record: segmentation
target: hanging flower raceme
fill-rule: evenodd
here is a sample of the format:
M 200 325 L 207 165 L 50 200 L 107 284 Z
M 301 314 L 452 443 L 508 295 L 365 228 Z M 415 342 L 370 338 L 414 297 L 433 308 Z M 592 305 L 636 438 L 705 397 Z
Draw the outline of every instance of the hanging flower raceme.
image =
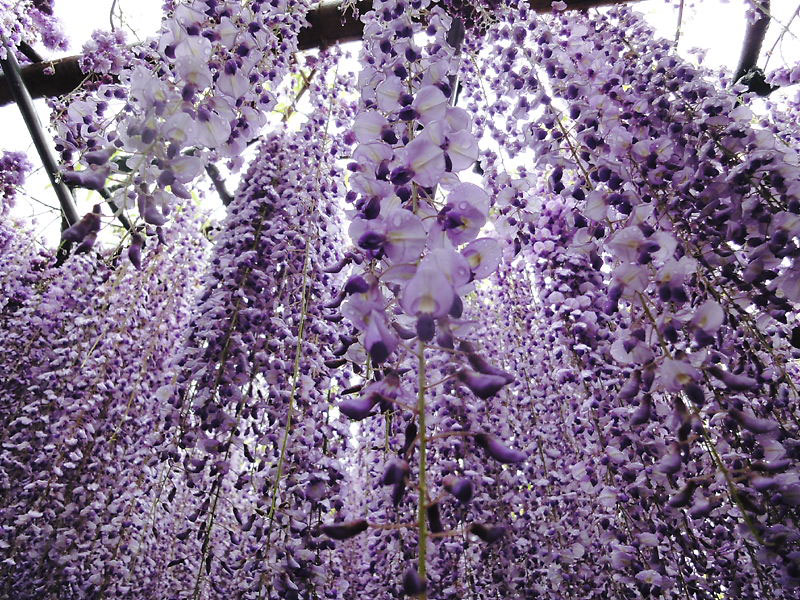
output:
M 408 462 L 419 449 L 417 536 L 419 551 L 417 566 L 397 565 L 396 574 L 408 594 L 420 594 L 427 588 L 426 569 L 427 536 L 447 533 L 440 506 L 428 489 L 430 476 L 444 477 L 436 465 L 426 462 L 429 436 L 451 436 L 446 422 L 440 422 L 438 393 L 427 387 L 427 378 L 436 376 L 485 400 L 497 395 L 514 377 L 483 372 L 493 367 L 471 347 L 463 351 L 460 344 L 473 326 L 464 316 L 464 298 L 474 290 L 477 281 L 491 275 L 500 263 L 500 245 L 491 237 L 478 238 L 489 217 L 490 198 L 480 186 L 461 181 L 459 174 L 473 165 L 479 152 L 472 122 L 464 109 L 454 106 L 454 79 L 460 58 L 448 34 L 461 25 L 427 2 L 416 2 L 408 13 L 405 3 L 378 1 L 365 20 L 365 48 L 359 81 L 360 109 L 354 120 L 349 201 L 353 204 L 350 236 L 359 259 L 341 293 L 330 306 L 341 305 L 341 313 L 356 328 L 357 340 L 350 339 L 342 353 L 354 366 L 367 360 L 367 380 L 337 406 L 348 419 L 359 422 L 365 439 L 395 438 L 395 418 L 405 423 L 398 459 L 374 476 L 391 489 L 391 506 L 408 512 L 406 497 L 412 475 Z M 527 455 L 505 446 L 498 437 L 477 431 L 471 441 L 475 460 L 484 449 L 489 459 L 516 465 Z M 391 519 L 387 502 L 376 497 L 367 508 L 371 524 L 380 529 L 382 520 Z M 357 537 L 352 543 L 375 543 L 387 549 L 399 541 L 395 536 L 375 534 Z M 467 478 L 454 487 L 454 498 L 463 503 L 470 500 L 472 484 Z M 334 536 L 354 530 L 343 512 L 329 530 Z M 408 391 L 408 380 L 402 373 L 416 372 L 417 400 Z M 425 30 L 415 19 L 425 9 L 430 25 Z M 384 423 L 370 418 L 379 413 L 393 417 Z M 484 371 L 466 367 L 474 358 Z M 436 358 L 436 345 L 446 352 Z
M 12 48 L 19 61 L 26 62 L 31 59 L 18 49 L 23 42 L 31 46 L 40 43 L 49 49 L 58 50 L 65 50 L 68 44 L 60 23 L 53 13 L 53 0 L 3 0 L 0 4 L 0 37 L 8 42 L 8 48 Z M 0 58 L 5 58 L 8 49 L 3 43 L 0 47 Z
M 16 289 L 4 289 L 5 302 L 0 310 L 3 379 L 0 385 L 0 406 L 6 426 L 0 461 L 2 546 L 15 559 L 4 562 L 0 585 L 14 598 L 42 598 L 53 594 L 65 599 L 107 594 L 111 597 L 156 597 L 156 572 L 168 562 L 170 540 L 150 534 L 152 523 L 149 514 L 161 476 L 152 462 L 163 405 L 155 392 L 171 378 L 164 367 L 189 320 L 189 310 L 197 283 L 205 244 L 194 209 L 180 208 L 164 241 L 146 254 L 146 269 L 139 271 L 123 264 L 113 271 L 97 253 L 73 257 L 56 267 L 53 254 L 38 250 L 33 234 L 20 229 L 15 247 L 6 246 L 0 279 Z M 20 263 L 12 269 L 12 256 Z M 155 528 L 171 526 L 160 521 Z
M 315 265 L 340 261 L 341 227 L 338 206 L 340 187 L 328 177 L 338 174 L 331 155 L 339 140 L 328 128 L 334 98 L 327 79 L 331 55 L 318 64 L 321 81 L 311 84 L 315 113 L 295 134 L 282 129 L 264 140 L 219 232 L 198 308 L 197 319 L 177 362 L 175 383 L 163 392 L 169 397 L 165 451 L 171 463 L 187 470 L 173 485 L 193 492 L 180 509 L 192 534 L 177 538 L 174 557 L 187 557 L 170 575 L 169 585 L 184 586 L 183 578 L 195 580 L 194 589 L 282 597 L 291 589 L 318 589 L 331 584 L 316 566 L 326 555 L 325 539 L 319 529 L 320 516 L 334 508 L 342 475 L 338 424 L 328 424 L 327 385 L 334 385 L 317 346 L 332 346 L 339 327 L 322 318 L 322 300 L 329 290 L 343 284 L 342 277 L 317 270 Z M 334 527 L 326 532 L 340 540 L 358 533 L 358 527 Z
M 574 361 L 554 370 L 565 384 L 593 371 L 604 384 L 591 387 L 590 419 L 575 415 L 575 436 L 596 432 L 608 471 L 614 474 L 601 494 L 608 507 L 627 504 L 627 526 L 653 518 L 633 516 L 640 498 L 666 496 L 666 522 L 657 533 L 672 537 L 685 527 L 676 511 L 687 510 L 705 539 L 696 552 L 746 543 L 767 548 L 776 581 L 793 586 L 793 542 L 776 544 L 770 532 L 790 527 L 784 519 L 758 525 L 770 500 L 749 482 L 755 471 L 737 481 L 734 474 L 784 436 L 795 437 L 791 427 L 778 426 L 793 421 L 786 401 L 793 396 L 789 317 L 795 309 L 779 285 L 793 278 L 791 198 L 782 187 L 797 178 L 796 155 L 748 126 L 752 115 L 735 96 L 715 89 L 698 70 L 671 56 L 630 13 L 620 12 L 598 21 L 561 17 L 555 27 L 520 8 L 516 17 L 497 29 L 492 55 L 503 59 L 491 89 L 517 103 L 506 131 L 495 130 L 496 137 L 514 152 L 530 146 L 543 173 L 522 173 L 519 180 L 491 173 L 513 247 L 543 271 L 538 280 L 546 318 L 563 319 L 565 340 L 558 352 Z M 686 591 L 663 575 L 677 569 L 684 581 L 696 581 L 681 569 L 627 558 L 616 563 L 630 569 L 631 586 L 648 585 L 679 595 Z M 756 596 L 764 593 L 760 565 L 731 558 L 707 570 L 726 585 L 749 589 Z M 723 500 L 751 537 L 747 543 L 724 536 L 710 523 Z M 764 436 L 758 450 L 737 440 L 736 431 Z M 733 158 L 757 155 L 762 144 L 768 157 L 754 168 Z M 768 322 L 770 333 L 759 342 L 741 343 Z M 626 44 L 602 43 L 598 54 L 597 36 L 615 35 Z M 660 63 L 654 71 L 627 64 L 626 60 Z M 651 463 L 656 477 L 634 475 Z M 632 538 L 619 557 L 639 545 Z M 744 217 L 759 214 L 760 226 Z M 604 321 L 616 324 L 604 333 Z M 708 471 L 719 474 L 712 484 Z
M 4 152 L 0 157 L 0 215 L 5 215 L 14 204 L 15 198 L 24 181 L 27 174 L 33 168 L 26 155 L 20 152 Z
M 297 36 L 312 2 L 209 2 L 205 0 L 189 0 L 175 4 L 164 20 L 157 38 L 148 46 L 138 46 L 131 50 L 112 50 L 106 34 L 96 33 L 82 67 L 92 73 L 99 71 L 107 81 L 95 83 L 69 99 L 67 104 L 54 104 L 54 122 L 59 135 L 56 145 L 68 166 L 80 159 L 81 169 L 68 168 L 63 177 L 72 184 L 97 190 L 110 186 L 117 206 L 136 209 L 144 221 L 153 226 L 163 225 L 177 199 L 191 199 L 190 187 L 203 172 L 205 163 L 225 157 L 237 169 L 241 164 L 241 154 L 266 123 L 266 114 L 277 105 L 276 93 L 297 44 Z M 109 107 L 121 99 L 126 103 L 116 117 L 108 118 Z

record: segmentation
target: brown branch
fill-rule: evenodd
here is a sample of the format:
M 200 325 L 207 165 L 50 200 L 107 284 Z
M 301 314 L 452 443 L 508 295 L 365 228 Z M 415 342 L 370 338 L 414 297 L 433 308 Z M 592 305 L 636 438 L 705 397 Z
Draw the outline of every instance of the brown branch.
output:
M 734 77 L 734 81 L 738 80 L 756 65 L 767 30 L 770 20 L 770 0 L 761 0 L 760 4 L 756 4 L 756 9 L 759 13 L 757 18 L 753 23 L 748 23 L 739 62 Z
M 224 206 L 228 206 L 233 201 L 233 197 L 227 190 L 224 180 L 215 164 L 211 163 L 208 163 L 205 168 L 206 172 L 221 200 Z
M 343 16 L 340 11 L 343 0 L 321 5 L 306 16 L 310 26 L 300 31 L 298 38 L 299 50 L 306 50 L 359 40 L 363 33 L 363 23 L 354 17 L 352 11 L 348 11 Z M 26 86 L 33 98 L 54 97 L 68 94 L 77 88 L 88 75 L 82 72 L 79 66 L 80 54 L 51 61 L 29 65 L 22 69 L 22 76 Z M 599 6 L 632 3 L 640 0 L 567 0 L 569 9 L 583 10 Z M 0 106 L 6 105 L 14 101 L 5 77 L 0 77 Z M 528 0 L 533 9 L 539 12 L 550 12 L 552 0 Z M 362 15 L 371 8 L 372 0 L 360 0 L 355 4 Z M 53 75 L 47 75 L 45 71 L 49 66 L 54 69 Z
M 766 96 L 778 88 L 766 83 L 764 72 L 756 66 L 771 18 L 770 11 L 770 0 L 761 0 L 755 5 L 759 15 L 754 22 L 748 23 L 738 64 L 733 79 L 734 83 L 740 82 L 748 86 L 748 91 L 753 92 L 761 96 Z
M 17 48 L 22 55 L 23 55 L 32 63 L 42 62 L 44 60 L 35 49 L 30 46 L 27 42 L 22 41 L 18 44 Z
M 23 81 L 33 99 L 66 95 L 78 87 L 83 81 L 85 77 L 79 66 L 80 55 L 61 58 L 53 61 L 43 62 L 28 65 L 21 69 L 21 73 Z M 0 79 L 0 107 L 15 102 L 7 79 L 3 75 Z M 45 70 L 52 66 L 55 70 L 54 75 L 47 75 Z

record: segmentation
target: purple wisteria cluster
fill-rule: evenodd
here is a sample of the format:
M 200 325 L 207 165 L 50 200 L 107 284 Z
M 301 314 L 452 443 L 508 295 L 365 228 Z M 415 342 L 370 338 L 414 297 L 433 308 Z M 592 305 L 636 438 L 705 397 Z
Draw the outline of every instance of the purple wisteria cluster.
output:
M 491 32 L 502 63 L 492 76 L 491 90 L 500 97 L 491 109 L 511 116 L 493 132 L 511 158 L 533 149 L 537 169 L 520 169 L 518 178 L 502 172 L 500 157 L 494 157 L 489 173 L 512 247 L 543 273 L 534 279 L 546 319 L 557 318 L 563 331 L 559 384 L 576 381 L 587 396 L 586 405 L 569 403 L 575 430 L 600 444 L 607 485 L 601 488 L 596 464 L 572 464 L 591 475 L 585 490 L 606 495 L 608 507 L 620 511 L 620 500 L 641 510 L 645 498 L 678 521 L 667 521 L 654 533 L 669 545 L 683 547 L 682 556 L 715 556 L 667 566 L 663 552 L 646 562 L 632 557 L 611 566 L 631 568 L 626 585 L 683 596 L 721 587 L 740 588 L 757 597 L 797 587 L 797 525 L 786 518 L 796 507 L 796 393 L 794 385 L 794 235 L 789 231 L 797 209 L 797 154 L 768 131 L 751 128 L 752 114 L 735 95 L 716 89 L 700 71 L 672 56 L 633 14 L 622 11 L 594 20 L 565 16 L 551 24 L 522 11 L 504 27 Z M 653 516 L 630 514 L 627 506 L 623 529 L 630 532 L 637 521 L 652 530 Z M 628 555 L 639 546 L 618 537 Z M 698 550 L 685 536 L 705 540 Z M 608 530 L 616 519 L 605 519 L 600 528 Z M 476 109 L 484 90 L 475 87 Z
M 744 86 L 685 61 L 629 8 L 577 13 L 558 1 L 547 16 L 513 0 L 376 0 L 364 15 L 359 74 L 350 74 L 348 54 L 332 47 L 299 57 L 296 41 L 312 2 L 189 0 L 166 2 L 162 29 L 154 41 L 127 48 L 121 34 L 95 33 L 82 64 L 95 75 L 76 95 L 53 103 L 57 142 L 69 183 L 104 191 L 141 218 L 106 249 L 91 244 L 103 225 L 99 205 L 62 236 L 81 245 L 72 257 L 43 248 L 29 229 L 6 215 L 28 165 L 22 154 L 0 157 L 0 470 L 0 596 L 24 599 L 290 599 L 491 598 L 711 600 L 718 597 L 793 600 L 800 589 L 800 310 L 800 104 L 790 99 L 755 102 Z M 213 160 L 235 169 L 252 157 L 221 221 L 204 216 L 196 205 L 197 179 Z M 775 75 L 791 86 L 791 67 Z
M 0 571 L 0 586 L 7 597 L 30 598 L 142 597 L 140 592 L 163 565 L 157 560 L 165 550 L 162 537 L 152 534 L 151 508 L 159 473 L 153 452 L 162 405 L 154 393 L 169 380 L 168 362 L 187 320 L 200 269 L 196 257 L 205 245 L 192 210 L 180 210 L 164 242 L 146 255 L 145 269 L 111 268 L 99 255 L 80 255 L 55 268 L 52 254 L 41 252 L 24 228 L 14 231 L 3 255 L 3 297 L 9 299 L 0 310 L 3 376 L 0 385 L 0 405 L 4 422 L 0 460 L 0 537 L 4 558 Z
M 157 38 L 130 51 L 120 44 L 120 35 L 95 33 L 81 68 L 99 71 L 80 93 L 52 104 L 57 133 L 57 147 L 66 166 L 62 177 L 68 184 L 95 190 L 110 189 L 117 207 L 134 208 L 145 223 L 155 226 L 164 225 L 175 203 L 191 198 L 191 184 L 203 173 L 206 162 L 227 158 L 232 166 L 239 166 L 248 143 L 258 136 L 266 120 L 266 113 L 277 106 L 276 92 L 288 68 L 291 55 L 296 49 L 296 39 L 311 3 L 282 1 L 248 3 L 195 0 L 169 6 Z
M 164 507 L 174 522 L 184 524 L 173 532 L 171 586 L 187 586 L 193 597 L 241 595 L 264 598 L 308 597 L 339 585 L 326 571 L 331 545 L 320 529 L 322 516 L 341 506 L 338 490 L 345 474 L 339 460 L 344 447 L 342 426 L 329 417 L 331 378 L 318 347 L 334 346 L 339 326 L 323 317 L 323 303 L 330 290 L 342 285 L 341 277 L 318 270 L 318 265 L 341 261 L 342 230 L 340 201 L 345 190 L 333 179 L 341 174 L 333 161 L 339 142 L 331 122 L 342 109 L 330 106 L 335 99 L 326 80 L 330 58 L 315 62 L 319 80 L 310 85 L 314 113 L 298 132 L 278 131 L 271 134 L 258 147 L 259 155 L 268 159 L 254 162 L 229 208 L 206 274 L 193 327 L 175 363 L 175 381 L 158 393 L 166 400 L 164 452 L 174 489 L 184 489 L 183 498 Z
M 0 0 L 0 37 L 6 41 L 0 44 L 0 58 L 5 58 L 8 48 L 13 49 L 19 61 L 30 61 L 26 54 L 18 50 L 19 45 L 24 43 L 30 46 L 40 43 L 46 48 L 56 50 L 65 50 L 67 46 L 67 39 L 62 30 L 60 22 L 55 17 L 53 11 L 53 0 Z
M 27 174 L 31 171 L 33 167 L 25 153 L 21 152 L 11 152 L 5 151 L 0 156 L 0 215 L 5 215 L 14 206 L 15 200 L 18 190 L 22 188 Z
M 464 25 L 430 2 L 375 2 L 374 10 L 363 17 L 365 28 L 359 88 L 360 102 L 353 126 L 348 200 L 353 206 L 349 231 L 355 249 L 330 270 L 340 271 L 354 263 L 348 279 L 329 307 L 338 308 L 355 330 L 336 352 L 342 364 L 358 364 L 360 374 L 343 393 L 349 396 L 337 405 L 341 414 L 362 425 L 368 445 L 381 449 L 358 466 L 361 475 L 390 488 L 391 494 L 361 499 L 359 509 L 342 510 L 324 530 L 333 539 L 345 540 L 372 528 L 374 532 L 360 540 L 371 554 L 390 554 L 396 583 L 407 594 L 423 596 L 428 588 L 428 540 L 472 535 L 490 544 L 502 537 L 506 529 L 464 519 L 469 514 L 461 510 L 455 520 L 443 520 L 452 510 L 445 496 L 467 505 L 472 498 L 474 483 L 448 455 L 462 455 L 461 463 L 484 459 L 510 465 L 522 462 L 526 454 L 507 446 L 498 435 L 502 428 L 484 431 L 489 422 L 459 421 L 449 415 L 457 395 L 472 394 L 482 402 L 496 396 L 514 377 L 489 363 L 469 337 L 476 323 L 464 317 L 464 298 L 497 269 L 502 248 L 495 238 L 480 235 L 489 215 L 490 197 L 479 185 L 462 181 L 458 174 L 473 166 L 479 152 L 471 118 L 464 109 L 454 106 Z M 416 552 L 401 531 L 416 530 Z M 346 520 L 356 511 L 369 513 L 371 519 Z M 406 491 L 416 486 L 416 507 Z M 444 583 L 437 568 L 436 590 Z M 417 21 L 424 14 L 427 28 Z M 387 457 L 390 447 L 397 457 Z

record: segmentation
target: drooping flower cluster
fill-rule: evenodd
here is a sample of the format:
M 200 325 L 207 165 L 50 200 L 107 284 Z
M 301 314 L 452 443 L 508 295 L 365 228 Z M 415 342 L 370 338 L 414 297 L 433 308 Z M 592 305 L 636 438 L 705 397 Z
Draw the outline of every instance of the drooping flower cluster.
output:
M 334 539 L 348 539 L 372 526 L 376 532 L 359 540 L 373 552 L 393 554 L 395 577 L 407 594 L 423 594 L 427 586 L 428 538 L 471 532 L 485 541 L 495 541 L 504 530 L 462 520 L 442 521 L 442 511 L 451 514 L 433 490 L 450 488 L 454 497 L 469 503 L 473 484 L 468 477 L 443 477 L 451 444 L 457 437 L 466 462 L 479 452 L 500 463 L 515 464 L 525 459 L 524 453 L 507 447 L 495 433 L 482 430 L 489 424 L 455 420 L 447 417 L 454 394 L 466 389 L 483 401 L 495 395 L 514 378 L 489 363 L 468 339 L 473 324 L 463 317 L 464 297 L 498 267 L 501 247 L 492 237 L 479 237 L 487 221 L 490 199 L 482 187 L 461 180 L 458 174 L 474 164 L 479 151 L 469 115 L 455 104 L 459 51 L 464 35 L 463 24 L 427 2 L 377 2 L 366 16 L 360 87 L 360 109 L 354 120 L 349 200 L 354 206 L 349 232 L 356 249 L 332 269 L 339 271 L 350 263 L 358 264 L 332 304 L 356 329 L 337 352 L 359 367 L 362 382 L 342 393 L 357 395 L 338 404 L 339 412 L 356 422 L 383 412 L 384 420 L 370 419 L 363 424 L 363 442 L 370 448 L 384 440 L 384 452 L 375 452 L 358 469 L 359 475 L 393 488 L 391 494 L 361 500 L 347 512 L 368 512 L 374 519 L 347 521 L 343 510 L 325 532 Z M 406 537 L 393 530 L 392 522 L 415 517 L 418 552 L 408 553 Z M 406 490 L 413 485 L 417 488 L 416 509 L 408 500 Z M 416 20 L 423 10 L 428 24 L 426 29 Z M 407 383 L 401 375 L 410 370 L 416 377 Z M 429 383 L 447 384 L 445 395 Z M 419 458 L 412 471 L 410 462 L 419 447 Z M 386 458 L 390 446 L 397 452 L 397 459 Z M 436 589 L 444 583 L 437 568 Z M 408 388 L 416 382 L 416 397 Z
M 291 58 L 308 3 L 170 0 L 160 38 L 148 46 L 122 50 L 114 37 L 96 33 L 84 67 L 102 73 L 58 115 L 61 157 L 84 165 L 67 178 L 139 203 L 143 220 L 123 239 L 133 270 L 117 250 L 89 252 L 58 265 L 18 223 L 0 222 L 0 422 L 0 587 L 16 598 L 425 598 L 743 598 L 790 600 L 800 588 L 800 415 L 798 411 L 800 204 L 797 102 L 766 103 L 763 115 L 740 87 L 682 60 L 630 10 L 577 14 L 560 1 L 545 18 L 516 1 L 375 0 L 365 22 L 360 75 L 348 78 L 342 53 Z M 165 211 L 212 159 L 227 158 L 233 167 L 271 109 L 284 115 L 263 138 L 222 223 L 202 226 L 215 248 L 207 253 L 193 208 Z M 64 235 L 89 250 L 101 220 L 94 211 Z M 287 71 L 298 84 L 292 91 L 278 84 Z
M 19 61 L 25 62 L 30 59 L 17 49 L 21 42 L 31 46 L 40 42 L 48 49 L 66 50 L 67 46 L 67 40 L 58 21 L 53 15 L 53 0 L 0 0 L 0 37 L 4 38 L 9 48 L 13 49 Z M 0 44 L 0 59 L 6 56 L 7 48 L 5 44 Z
M 0 312 L 3 351 L 0 405 L 5 423 L 0 461 L 0 543 L 6 556 L 0 577 L 4 592 L 15 598 L 83 598 L 106 593 L 114 597 L 142 597 L 139 592 L 160 565 L 156 560 L 165 550 L 160 537 L 150 535 L 149 512 L 159 474 L 152 461 L 161 406 L 154 393 L 171 376 L 166 366 L 188 317 L 199 268 L 194 258 L 202 253 L 204 244 L 192 209 L 180 210 L 164 243 L 146 254 L 145 269 L 111 268 L 96 255 L 79 255 L 54 268 L 52 254 L 42 255 L 23 230 L 16 231 L 16 252 L 11 255 L 21 264 L 15 273 L 4 263 L 4 275 L 15 275 L 14 281 L 3 280 L 5 302 Z
M 0 215 L 5 215 L 14 205 L 16 195 L 24 183 L 26 175 L 33 168 L 25 153 L 19 152 L 3 152 L 0 156 Z
M 135 207 L 146 224 L 162 226 L 177 198 L 191 198 L 189 187 L 202 173 L 206 162 L 226 157 L 236 166 L 248 143 L 258 135 L 265 122 L 265 114 L 277 105 L 275 93 L 284 75 L 311 2 L 220 2 L 209 0 L 196 0 L 176 3 L 163 22 L 157 40 L 134 51 L 112 50 L 104 34 L 95 34 L 93 47 L 83 68 L 99 67 L 109 81 L 96 81 L 78 97 L 53 105 L 59 135 L 57 147 L 67 164 L 79 158 L 82 169 L 64 172 L 66 182 L 97 191 L 109 184 L 118 207 Z M 109 105 L 116 100 L 126 101 L 121 111 L 113 115 Z M 123 85 L 114 82 L 110 75 L 115 75 Z
M 328 57 L 316 64 L 321 81 L 312 83 L 312 100 L 316 112 L 298 132 L 278 131 L 261 142 L 258 159 L 249 170 L 218 235 L 193 329 L 177 362 L 175 383 L 161 391 L 170 404 L 165 417 L 165 450 L 174 471 L 184 471 L 173 484 L 189 491 L 182 504 L 168 510 L 189 520 L 175 532 L 175 558 L 185 559 L 173 569 L 174 586 L 190 585 L 196 595 L 206 588 L 214 595 L 243 594 L 247 597 L 285 598 L 336 587 L 323 570 L 330 544 L 318 530 L 321 516 L 336 507 L 342 469 L 337 458 L 343 447 L 339 425 L 328 421 L 328 371 L 315 347 L 334 345 L 338 327 L 322 317 L 322 303 L 329 290 L 342 284 L 339 277 L 316 270 L 315 265 L 340 261 L 341 231 L 339 200 L 344 189 L 330 179 L 338 173 L 331 153 L 339 142 L 329 131 L 335 97 L 326 87 Z M 237 545 L 230 548 L 230 534 Z
M 580 433 L 595 431 L 619 480 L 614 482 L 616 497 L 639 509 L 644 488 L 652 489 L 653 499 L 670 496 L 660 513 L 675 514 L 656 535 L 681 536 L 683 509 L 698 522 L 692 534 L 725 557 L 712 571 L 691 562 L 678 567 L 628 558 L 631 584 L 645 584 L 680 595 L 705 587 L 709 578 L 760 596 L 772 584 L 795 587 L 797 570 L 793 525 L 769 519 L 767 506 L 774 502 L 789 511 L 797 484 L 792 459 L 764 464 L 763 456 L 786 457 L 784 444 L 797 436 L 792 424 L 793 364 L 792 338 L 794 258 L 791 224 L 796 208 L 797 155 L 768 132 L 749 127 L 752 114 L 732 95 L 715 89 L 698 70 L 669 55 L 634 16 L 624 11 L 599 20 L 563 18 L 551 24 L 522 12 L 494 34 L 502 61 L 492 90 L 509 98 L 495 103 L 499 110 L 513 110 L 504 130 L 493 132 L 512 155 L 533 148 L 538 167 L 514 179 L 503 173 L 490 173 L 515 248 L 545 272 L 537 282 L 546 317 L 562 316 L 568 331 L 563 343 L 583 370 L 605 383 L 588 388 L 592 396 L 590 420 L 575 420 Z M 719 531 L 736 521 L 748 539 L 734 541 Z M 672 418 L 666 430 L 648 427 L 639 440 L 637 427 Z M 653 475 L 643 479 L 632 474 L 652 463 Z M 763 553 L 745 567 L 738 559 L 756 551 Z M 620 431 L 618 423 L 625 416 L 635 431 Z M 603 390 L 615 391 L 612 404 L 601 400 Z M 604 342 L 602 322 L 614 321 Z M 686 540 L 675 537 L 670 543 L 687 546 Z M 762 480 L 764 470 L 780 475 Z M 653 70 L 639 68 L 646 63 L 659 65 Z M 637 546 L 631 538 L 624 552 Z

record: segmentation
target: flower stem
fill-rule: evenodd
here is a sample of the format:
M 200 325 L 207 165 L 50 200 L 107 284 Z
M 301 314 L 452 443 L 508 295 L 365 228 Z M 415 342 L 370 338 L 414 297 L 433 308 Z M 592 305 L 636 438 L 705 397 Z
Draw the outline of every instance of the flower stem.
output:
M 418 554 L 418 572 L 423 582 L 426 578 L 426 555 L 427 533 L 426 504 L 427 489 L 426 474 L 426 445 L 427 441 L 425 417 L 426 371 L 426 365 L 424 353 L 425 344 L 420 341 L 418 351 L 418 421 L 420 456 L 419 473 L 418 528 L 418 541 L 419 545 Z M 423 600 L 428 596 L 424 593 L 419 597 Z

